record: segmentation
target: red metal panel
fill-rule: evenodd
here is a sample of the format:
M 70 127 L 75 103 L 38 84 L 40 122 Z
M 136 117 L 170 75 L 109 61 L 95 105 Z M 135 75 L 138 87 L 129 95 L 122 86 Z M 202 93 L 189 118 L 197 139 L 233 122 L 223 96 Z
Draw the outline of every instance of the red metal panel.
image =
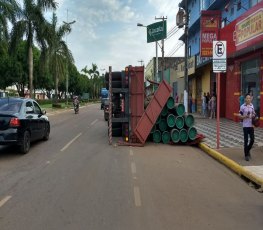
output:
M 154 95 L 153 99 L 150 102 L 145 111 L 143 115 L 139 121 L 134 131 L 135 134 L 142 144 L 144 144 L 152 128 L 156 122 L 156 121 L 167 101 L 172 91 L 172 87 L 165 81 L 162 81 Z
M 133 135 L 133 131 L 134 131 L 138 123 L 144 112 L 144 67 L 129 67 L 130 73 L 130 104 L 131 118 L 130 122 L 131 126 L 131 135 Z

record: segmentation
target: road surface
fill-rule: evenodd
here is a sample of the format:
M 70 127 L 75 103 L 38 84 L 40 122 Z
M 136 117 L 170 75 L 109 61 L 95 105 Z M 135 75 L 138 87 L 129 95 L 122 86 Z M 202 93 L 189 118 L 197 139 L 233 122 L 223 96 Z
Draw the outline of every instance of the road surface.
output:
M 103 119 L 103 113 L 98 104 L 79 109 L 81 113 L 76 115 L 71 111 L 54 114 L 49 117 L 51 122 L 51 133 L 49 141 L 35 143 L 27 155 L 20 155 L 14 147 L 0 147 L 0 230 L 7 230 L 110 230 L 152 230 L 193 229 L 198 230 L 213 229 L 246 229 L 261 230 L 263 225 L 263 201 L 262 194 L 250 187 L 242 179 L 198 149 L 186 146 L 174 146 L 159 144 L 147 143 L 145 147 L 133 147 L 109 146 L 107 136 L 107 124 Z

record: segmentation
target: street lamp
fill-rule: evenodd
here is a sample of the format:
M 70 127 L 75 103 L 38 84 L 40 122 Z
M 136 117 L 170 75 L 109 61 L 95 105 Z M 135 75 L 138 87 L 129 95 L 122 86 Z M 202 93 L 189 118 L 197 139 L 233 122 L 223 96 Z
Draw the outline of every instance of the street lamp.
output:
M 66 59 L 66 69 L 67 67 L 66 76 L 66 103 L 68 107 L 68 89 L 69 85 L 68 72 L 68 62 Z M 68 22 L 68 8 L 67 11 L 67 22 L 63 21 L 63 23 L 69 26 L 75 23 L 76 22 L 75 20 L 71 22 Z M 68 47 L 68 44 L 67 39 L 68 35 L 66 35 L 66 43 Z

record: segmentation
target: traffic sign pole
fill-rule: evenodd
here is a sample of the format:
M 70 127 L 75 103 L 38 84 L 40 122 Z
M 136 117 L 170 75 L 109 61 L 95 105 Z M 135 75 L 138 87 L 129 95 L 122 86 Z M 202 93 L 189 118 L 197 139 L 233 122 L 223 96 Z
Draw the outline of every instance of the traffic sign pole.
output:
M 227 57 L 226 52 L 227 54 L 227 48 L 226 41 L 213 41 L 213 70 L 216 74 L 217 78 L 217 121 L 217 149 L 221 148 L 220 147 L 220 103 L 221 91 L 220 87 L 221 81 L 221 72 L 226 72 L 227 67 L 227 63 L 226 59 Z
M 218 90 L 217 95 L 217 149 L 221 148 L 220 147 L 220 83 L 221 81 L 220 76 L 221 78 L 220 73 L 221 72 L 217 73 L 217 92 Z

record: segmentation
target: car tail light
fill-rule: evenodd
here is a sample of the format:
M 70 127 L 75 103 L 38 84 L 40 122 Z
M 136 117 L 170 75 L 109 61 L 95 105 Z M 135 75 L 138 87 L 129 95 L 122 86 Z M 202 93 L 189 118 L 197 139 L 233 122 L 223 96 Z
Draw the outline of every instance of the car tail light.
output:
M 9 122 L 10 127 L 19 127 L 21 124 L 19 119 L 17 118 L 11 118 L 10 123 Z

